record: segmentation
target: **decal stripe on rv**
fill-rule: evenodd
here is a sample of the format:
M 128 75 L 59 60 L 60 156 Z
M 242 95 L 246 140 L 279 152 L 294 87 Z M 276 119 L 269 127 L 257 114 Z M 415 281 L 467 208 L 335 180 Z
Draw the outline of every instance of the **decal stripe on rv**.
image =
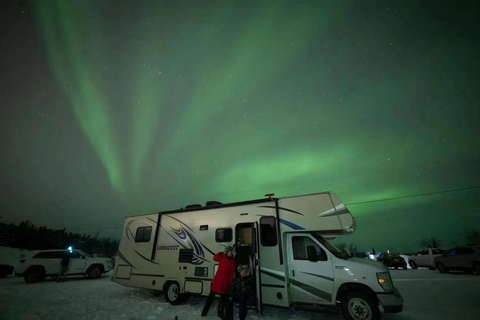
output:
M 287 220 L 283 219 L 280 218 L 280 223 L 281 223 L 295 230 L 304 230 L 306 229 L 294 223 Z M 263 217 L 268 215 L 263 215 L 257 214 L 257 216 L 260 216 Z
M 277 274 L 271 271 L 267 271 L 266 269 L 262 268 L 260 269 L 261 273 L 263 273 L 274 278 L 283 282 L 285 282 L 285 277 Z
M 327 301 L 331 301 L 332 297 L 332 295 L 326 292 L 319 289 L 303 283 L 293 279 L 291 279 L 291 283 L 296 286 L 308 292 L 313 295 L 320 297 L 322 299 Z
M 157 277 L 165 277 L 164 275 L 152 274 L 145 274 L 133 273 L 130 275 L 137 276 L 142 276 Z
M 312 273 L 304 272 L 301 271 L 301 273 L 314 276 L 322 278 L 330 281 L 334 281 L 334 279 L 330 277 L 320 275 Z
M 140 257 L 149 262 L 152 263 L 159 265 L 161 264 L 159 263 L 157 263 L 147 258 L 138 252 L 137 250 L 133 249 Z
M 280 221 L 283 225 L 284 224 L 289 227 L 295 230 L 304 230 L 306 229 L 302 227 L 287 220 L 281 219 L 280 217 Z
M 123 254 L 119 251 L 118 254 L 119 257 L 124 261 L 134 268 L 137 269 L 134 265 L 127 260 Z
M 291 212 L 297 214 L 304 216 L 305 215 L 301 213 L 294 210 L 281 207 L 278 207 L 278 209 L 279 209 Z M 257 206 L 259 207 L 270 208 L 274 208 L 274 209 L 277 207 L 273 206 Z

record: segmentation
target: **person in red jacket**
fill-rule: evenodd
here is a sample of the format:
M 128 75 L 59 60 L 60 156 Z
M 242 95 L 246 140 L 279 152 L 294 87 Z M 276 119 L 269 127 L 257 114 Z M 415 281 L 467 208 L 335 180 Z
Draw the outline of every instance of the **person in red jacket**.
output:
M 229 288 L 233 281 L 235 272 L 235 258 L 233 252 L 233 248 L 230 246 L 228 246 L 223 253 L 220 252 L 214 255 L 213 260 L 219 263 L 218 269 L 214 277 L 213 281 L 211 285 L 211 289 L 210 293 L 207 298 L 205 305 L 202 312 L 202 316 L 206 316 L 208 312 L 215 295 L 218 294 L 220 295 L 220 299 L 218 307 L 218 316 L 223 319 L 224 312 L 223 308 L 225 296 L 228 292 Z

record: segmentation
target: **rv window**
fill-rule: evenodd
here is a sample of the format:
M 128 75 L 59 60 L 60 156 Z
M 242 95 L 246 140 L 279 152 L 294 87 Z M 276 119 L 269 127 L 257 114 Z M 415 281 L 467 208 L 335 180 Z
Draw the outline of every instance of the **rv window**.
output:
M 276 246 L 277 244 L 277 234 L 275 217 L 262 217 L 260 220 L 260 230 L 261 242 L 262 246 Z
M 233 233 L 231 228 L 220 228 L 222 229 L 217 229 L 216 232 L 215 238 L 216 242 L 231 242 L 233 238 Z
M 137 228 L 135 239 L 135 242 L 149 242 L 151 237 L 152 227 L 150 226 L 146 227 L 141 227 Z
M 200 229 L 200 231 L 204 231 L 208 230 L 208 225 L 200 225 L 199 231 Z
M 308 255 L 307 246 L 314 246 L 317 252 L 318 260 L 323 261 L 327 260 L 326 254 L 310 237 L 301 236 L 297 237 L 292 237 L 292 242 L 293 254 L 294 260 L 308 260 Z

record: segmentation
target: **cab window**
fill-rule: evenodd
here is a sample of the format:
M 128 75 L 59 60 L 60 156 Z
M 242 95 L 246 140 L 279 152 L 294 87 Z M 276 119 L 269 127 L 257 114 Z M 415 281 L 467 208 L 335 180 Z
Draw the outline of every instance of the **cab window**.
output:
M 292 241 L 293 255 L 294 260 L 308 260 L 308 255 L 307 246 L 314 246 L 316 250 L 318 259 L 323 261 L 327 260 L 327 256 L 325 252 L 309 237 L 300 236 L 292 237 Z

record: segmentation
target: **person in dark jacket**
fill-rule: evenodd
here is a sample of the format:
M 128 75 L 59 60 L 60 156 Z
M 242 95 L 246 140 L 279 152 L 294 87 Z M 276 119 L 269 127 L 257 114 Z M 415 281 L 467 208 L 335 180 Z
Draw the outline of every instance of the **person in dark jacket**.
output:
M 57 277 L 56 282 L 61 282 L 59 281 L 65 282 L 66 278 L 66 273 L 67 275 L 70 259 L 70 254 L 65 252 L 64 256 L 62 259 L 60 264 L 61 266 L 60 272 L 58 276 Z M 63 280 L 62 278 L 63 276 Z
M 249 297 L 253 294 L 254 283 L 253 278 L 250 274 L 250 271 L 248 265 L 240 265 L 239 268 L 240 277 L 237 277 L 233 282 L 229 289 L 226 302 L 226 311 L 225 320 L 233 320 L 233 305 L 235 301 L 239 303 L 239 320 L 245 320 L 247 313 L 247 305 Z
M 218 307 L 218 316 L 223 319 L 224 311 L 223 309 L 225 297 L 232 282 L 234 277 L 235 269 L 235 258 L 233 252 L 233 248 L 230 246 L 225 249 L 224 253 L 218 253 L 214 255 L 213 260 L 219 263 L 218 269 L 214 277 L 213 281 L 211 285 L 211 289 L 210 293 L 207 298 L 205 305 L 202 311 L 202 316 L 206 316 L 209 310 L 211 304 L 216 294 L 220 294 L 220 299 Z

